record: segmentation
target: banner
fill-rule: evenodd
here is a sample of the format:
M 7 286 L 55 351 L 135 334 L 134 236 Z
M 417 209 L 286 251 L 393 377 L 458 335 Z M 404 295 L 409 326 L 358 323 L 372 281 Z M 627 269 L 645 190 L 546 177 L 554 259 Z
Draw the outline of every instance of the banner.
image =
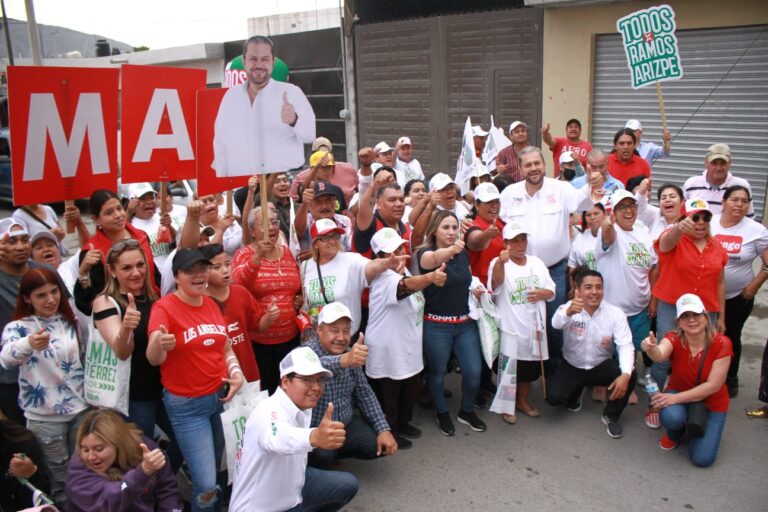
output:
M 680 79 L 684 75 L 679 53 L 678 44 L 675 34 L 676 26 L 674 10 L 668 5 L 660 5 L 637 11 L 621 18 L 616 23 L 617 31 L 621 33 L 628 66 L 631 76 L 631 87 L 636 89 L 662 81 Z
M 117 138 L 119 69 L 10 66 L 8 70 L 8 85 L 12 162 L 13 200 L 16 205 L 72 200 L 87 197 L 96 189 L 117 190 Z
M 491 118 L 491 123 L 489 131 L 482 154 L 482 159 L 489 172 L 496 170 L 496 157 L 501 150 L 511 145 L 512 143 L 501 128 L 494 125 L 493 115 Z
M 121 183 L 128 183 L 194 179 L 196 174 L 195 153 L 195 104 L 197 91 L 206 88 L 206 69 L 188 69 L 153 66 L 122 65 L 122 103 L 123 107 L 121 125 Z
M 468 115 L 465 125 L 462 138 L 462 143 L 461 152 L 458 160 L 455 181 L 466 194 L 466 187 L 465 183 L 469 182 L 470 178 L 476 174 L 475 161 L 476 161 L 474 143 L 472 133 L 472 127 L 470 118 Z
M 247 186 L 249 176 L 223 177 L 218 176 L 212 166 L 214 159 L 213 141 L 214 137 L 214 124 L 222 98 L 228 89 L 225 88 L 201 90 L 197 92 L 196 114 L 197 182 L 197 188 L 198 196 L 208 195 Z

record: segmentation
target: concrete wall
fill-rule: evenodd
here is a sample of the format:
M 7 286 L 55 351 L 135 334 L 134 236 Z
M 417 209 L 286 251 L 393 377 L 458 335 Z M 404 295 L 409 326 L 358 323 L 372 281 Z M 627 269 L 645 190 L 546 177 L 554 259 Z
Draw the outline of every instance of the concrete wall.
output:
M 677 30 L 703 28 L 768 24 L 768 0 L 669 0 L 665 2 L 644 1 L 622 2 L 607 4 L 546 8 L 544 18 L 542 116 L 543 124 L 550 123 L 552 136 L 564 136 L 566 121 L 573 117 L 580 119 L 583 127 L 583 138 L 591 139 L 592 84 L 595 34 L 616 33 L 615 23 L 617 19 L 637 10 L 664 3 L 671 5 L 676 12 Z

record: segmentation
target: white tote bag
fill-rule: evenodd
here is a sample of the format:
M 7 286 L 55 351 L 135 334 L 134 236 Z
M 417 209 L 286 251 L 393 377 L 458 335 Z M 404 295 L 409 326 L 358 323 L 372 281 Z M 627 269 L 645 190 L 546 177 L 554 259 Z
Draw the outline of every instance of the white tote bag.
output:
M 268 397 L 268 391 L 260 391 L 260 381 L 246 382 L 240 390 L 229 402 L 224 405 L 224 412 L 220 415 L 225 439 L 226 457 L 226 464 L 228 476 L 228 484 L 232 483 L 239 468 L 241 455 L 244 441 L 245 425 L 250 415 L 260 401 Z
M 120 360 L 114 353 L 110 346 L 103 338 L 95 325 L 95 319 L 89 323 L 88 337 L 86 348 L 84 392 L 86 402 L 93 406 L 113 409 L 127 416 L 128 412 L 129 392 L 129 385 L 131 369 L 131 358 Z M 121 310 L 119 305 L 112 297 L 108 297 L 117 309 L 120 316 Z

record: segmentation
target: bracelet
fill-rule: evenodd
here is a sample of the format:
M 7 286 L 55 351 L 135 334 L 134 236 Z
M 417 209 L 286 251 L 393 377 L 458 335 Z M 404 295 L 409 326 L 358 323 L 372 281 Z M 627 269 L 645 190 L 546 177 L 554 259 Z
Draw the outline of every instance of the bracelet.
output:
M 240 369 L 241 368 L 239 364 L 236 361 L 235 363 L 229 364 L 228 367 L 228 371 L 233 369 L 234 368 Z
M 238 366 L 234 368 L 230 374 L 229 372 L 229 377 L 230 379 L 234 377 L 237 373 L 241 373 L 239 374 L 244 377 L 244 375 L 242 371 L 239 366 Z
M 237 356 L 235 355 L 231 355 L 226 358 L 226 361 L 228 361 L 232 359 L 235 359 L 236 363 L 238 362 L 237 360 Z

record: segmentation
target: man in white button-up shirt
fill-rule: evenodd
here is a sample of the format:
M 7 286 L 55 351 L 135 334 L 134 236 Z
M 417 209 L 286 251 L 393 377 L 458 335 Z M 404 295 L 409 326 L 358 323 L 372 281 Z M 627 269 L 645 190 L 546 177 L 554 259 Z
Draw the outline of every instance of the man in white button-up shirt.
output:
M 323 368 L 317 355 L 308 347 L 300 347 L 290 352 L 280 363 L 281 384 L 273 395 L 260 403 L 253 412 L 246 423 L 240 466 L 234 481 L 229 510 L 233 512 L 270 512 L 311 509 L 320 504 L 323 510 L 338 510 L 352 500 L 358 489 L 358 481 L 351 473 L 328 471 L 307 467 L 307 454 L 315 448 L 334 450 L 343 445 L 345 438 L 344 424 L 332 420 L 333 404 L 329 404 L 326 414 L 317 428 L 309 428 L 313 410 L 323 392 L 325 379 L 333 374 Z
M 315 115 L 309 102 L 301 89 L 292 84 L 276 81 L 271 78 L 274 61 L 272 41 L 264 36 L 252 36 L 244 45 L 243 59 L 248 78 L 247 82 L 228 89 L 221 102 L 214 126 L 214 160 L 212 164 L 218 177 L 235 176 L 247 176 L 291 170 L 302 166 L 305 160 L 304 145 L 312 142 L 316 137 Z
M 550 405 L 565 405 L 570 412 L 581 410 L 581 394 L 586 386 L 608 386 L 609 399 L 603 411 L 602 418 L 610 437 L 619 438 L 624 435 L 618 420 L 627 403 L 635 384 L 634 367 L 635 354 L 631 333 L 624 313 L 618 308 L 603 301 L 603 279 L 600 273 L 581 266 L 574 275 L 576 287 L 574 299 L 559 307 L 552 320 L 552 326 L 563 331 L 563 357 L 551 381 L 546 399 Z M 618 362 L 613 356 L 614 344 L 618 352 Z

